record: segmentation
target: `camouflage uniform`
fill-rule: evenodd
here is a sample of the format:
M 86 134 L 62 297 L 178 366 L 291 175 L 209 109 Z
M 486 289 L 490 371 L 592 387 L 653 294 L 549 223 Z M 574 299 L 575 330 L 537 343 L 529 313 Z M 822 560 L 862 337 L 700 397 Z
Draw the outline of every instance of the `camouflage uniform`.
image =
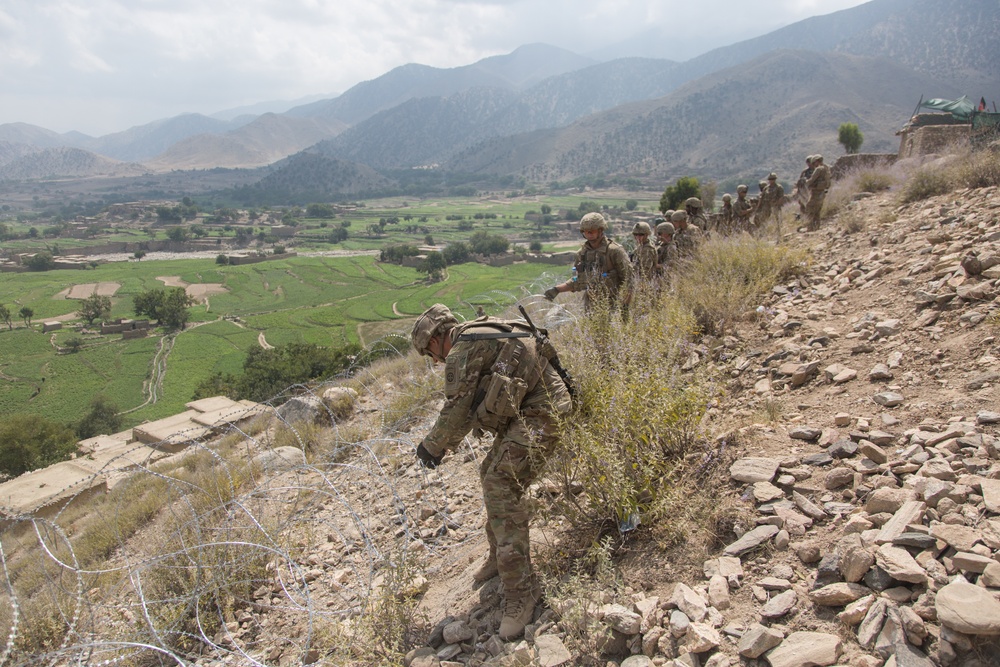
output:
M 645 238 L 641 243 L 637 242 L 632 258 L 634 278 L 640 280 L 650 280 L 658 273 L 658 256 L 655 248 L 651 242 L 652 231 L 647 223 L 641 222 L 636 224 L 633 230 L 633 236 L 637 233 L 644 234 Z
M 823 162 L 822 155 L 815 155 L 813 165 L 813 172 L 806 184 L 810 194 L 806 209 L 806 214 L 808 221 L 808 228 L 812 230 L 818 229 L 820 222 L 820 216 L 827 191 L 831 184 L 832 179 L 829 168 Z
M 689 223 L 682 228 L 677 224 L 687 219 L 686 214 L 682 211 L 674 213 L 673 222 L 677 229 L 674 236 L 674 242 L 677 248 L 679 256 L 684 257 L 690 257 L 696 252 L 697 248 L 704 239 L 704 232 L 698 227 Z
M 784 203 L 784 192 L 783 188 L 777 181 L 775 174 L 771 173 L 769 176 L 767 185 L 761 194 L 761 201 L 765 203 L 767 215 L 761 220 L 761 224 L 766 223 L 772 216 L 776 217 L 780 217 L 780 210 Z
M 735 216 L 730 194 L 723 195 L 723 203 L 719 213 L 716 225 L 717 230 L 723 235 L 727 236 L 733 233 L 734 227 Z
M 584 307 L 589 309 L 594 298 L 608 298 L 614 300 L 622 286 L 632 281 L 632 267 L 624 247 L 604 236 L 597 248 L 592 248 L 586 241 L 576 254 L 574 262 L 578 278 L 576 282 L 572 283 L 570 291 L 574 292 L 584 290 Z
M 737 200 L 733 203 L 734 223 L 737 231 L 745 231 L 749 232 L 751 227 L 751 217 L 753 210 L 753 204 L 746 196 L 747 189 L 745 185 L 740 185 L 737 190 L 738 194 Z
M 797 181 L 792 195 L 799 205 L 800 216 L 805 216 L 809 193 L 807 183 L 813 172 L 813 167 L 812 165 L 814 156 L 811 155 L 806 157 L 807 168 L 802 171 Z
M 432 455 L 439 458 L 448 450 L 456 447 L 474 427 L 496 434 L 491 449 L 481 464 L 480 475 L 487 514 L 486 532 L 508 600 L 527 594 L 536 585 L 530 560 L 529 527 L 530 514 L 522 495 L 538 476 L 557 439 L 557 416 L 570 411 L 572 403 L 565 384 L 546 357 L 538 351 L 535 338 L 490 338 L 478 340 L 469 334 L 495 334 L 524 324 L 482 317 L 447 331 L 452 346 L 445 360 L 445 403 L 433 427 L 421 444 Z
M 757 203 L 753 217 L 753 229 L 759 229 L 765 221 L 770 218 L 771 212 L 769 202 L 764 195 L 767 185 L 767 181 L 763 180 L 758 183 L 760 195 L 757 198 Z
M 670 222 L 662 222 L 656 226 L 656 230 L 658 239 L 656 248 L 658 265 L 659 265 L 658 272 L 662 275 L 675 263 L 678 255 L 677 247 L 673 239 L 676 230 Z M 665 241 L 660 234 L 668 234 L 672 237 L 669 241 Z

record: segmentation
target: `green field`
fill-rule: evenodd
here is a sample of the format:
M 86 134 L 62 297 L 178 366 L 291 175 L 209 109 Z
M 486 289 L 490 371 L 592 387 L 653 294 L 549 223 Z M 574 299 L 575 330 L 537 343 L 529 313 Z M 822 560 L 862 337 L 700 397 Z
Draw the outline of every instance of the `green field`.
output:
M 216 372 L 237 372 L 246 354 L 262 332 L 268 344 L 276 346 L 296 341 L 336 347 L 348 342 L 369 345 L 386 332 L 407 333 L 413 317 L 435 302 L 482 304 L 489 310 L 494 301 L 510 302 L 505 293 L 518 293 L 544 273 L 559 274 L 558 267 L 522 263 L 497 268 L 471 263 L 448 267 L 444 281 L 428 285 L 416 270 L 378 262 L 372 257 L 299 257 L 240 266 L 220 266 L 210 259 L 108 263 L 89 270 L 58 270 L 36 273 L 0 274 L 0 302 L 12 311 L 15 329 L 0 328 L 0 417 L 23 412 L 36 413 L 67 424 L 84 415 L 93 396 L 101 392 L 126 413 L 127 426 L 181 412 L 197 384 Z M 133 317 L 132 296 L 142 291 L 164 286 L 163 277 L 176 276 L 189 283 L 220 283 L 228 291 L 209 296 L 207 302 L 191 307 L 191 324 L 173 342 L 155 404 L 150 402 L 146 385 L 153 376 L 153 361 L 164 334 L 161 329 L 144 339 L 125 341 L 118 335 L 83 334 L 77 331 L 78 321 L 65 321 L 62 330 L 42 334 L 42 322 L 65 315 L 72 319 L 80 304 L 62 295 L 70 286 L 102 282 L 121 284 L 114 296 L 112 317 Z M 75 336 L 83 339 L 85 345 L 77 353 L 59 353 L 56 348 Z M 16 316 L 22 305 L 35 311 L 30 329 Z

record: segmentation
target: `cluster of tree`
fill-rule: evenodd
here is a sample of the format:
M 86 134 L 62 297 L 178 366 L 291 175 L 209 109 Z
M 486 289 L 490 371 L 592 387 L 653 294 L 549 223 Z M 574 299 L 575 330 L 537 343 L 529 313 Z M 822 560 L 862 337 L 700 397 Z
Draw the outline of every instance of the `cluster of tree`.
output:
M 60 424 L 37 414 L 17 414 L 0 420 L 0 477 L 12 477 L 68 459 L 78 450 L 77 441 L 98 435 L 115 433 L 121 430 L 123 421 L 116 406 L 103 396 L 98 394 L 91 402 L 89 412 L 74 426 Z
M 664 213 L 668 210 L 684 210 L 683 202 L 690 197 L 700 197 L 702 193 L 699 181 L 696 177 L 686 176 L 677 179 L 674 185 L 670 185 L 666 187 L 660 199 L 659 210 Z
M 174 287 L 169 289 L 156 288 L 136 294 L 133 298 L 133 310 L 137 316 L 147 316 L 168 329 L 182 329 L 186 324 L 190 315 L 188 308 L 195 303 L 182 287 Z
M 224 394 L 235 400 L 273 401 L 289 387 L 314 380 L 321 380 L 337 374 L 351 366 L 361 349 L 353 343 L 339 349 L 308 343 L 294 343 L 269 349 L 255 347 L 250 350 L 244 362 L 242 375 L 217 373 L 200 384 L 195 391 L 195 399 L 204 398 Z
M 46 271 L 52 269 L 55 263 L 53 253 L 49 251 L 38 251 L 32 256 L 26 259 L 24 263 L 30 271 Z
M 181 222 L 185 220 L 192 220 L 196 218 L 198 213 L 198 208 L 193 204 L 182 204 L 173 206 L 158 206 L 155 210 L 158 221 L 162 223 L 172 223 Z
M 380 251 L 380 261 L 390 263 L 401 264 L 405 257 L 415 256 L 420 254 L 419 248 L 411 244 L 393 244 L 384 247 Z
M 101 319 L 105 319 L 111 314 L 112 303 L 109 296 L 103 296 L 95 293 L 81 302 L 80 307 L 76 314 L 90 325 L 96 320 Z
M 0 304 L 0 321 L 4 322 L 8 327 L 9 330 L 12 330 L 12 314 L 10 310 L 6 305 Z M 27 306 L 22 306 L 18 312 L 18 316 L 24 321 L 25 325 L 30 327 L 31 321 L 34 315 L 33 309 Z

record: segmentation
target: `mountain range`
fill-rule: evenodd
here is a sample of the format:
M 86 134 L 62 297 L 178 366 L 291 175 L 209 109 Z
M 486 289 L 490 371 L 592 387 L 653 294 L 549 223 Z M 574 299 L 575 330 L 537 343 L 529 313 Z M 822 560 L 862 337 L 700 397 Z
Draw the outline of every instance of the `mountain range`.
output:
M 280 113 L 234 114 L 227 120 L 190 113 L 95 139 L 78 133 L 59 134 L 23 123 L 0 125 L 0 180 L 85 175 L 86 163 L 74 149 L 95 154 L 92 176 L 214 168 L 260 168 L 261 187 L 280 183 L 287 197 L 302 193 L 336 195 L 391 190 L 401 171 L 417 169 L 481 178 L 514 177 L 532 182 L 562 181 L 591 175 L 615 175 L 655 181 L 691 174 L 727 181 L 756 179 L 774 169 L 787 179 L 800 170 L 806 153 L 840 154 L 836 131 L 842 122 L 855 122 L 864 134 L 864 152 L 896 152 L 895 131 L 909 118 L 921 97 L 995 96 L 1000 72 L 1000 3 L 974 0 L 874 0 L 858 7 L 816 17 L 680 62 L 655 58 L 620 58 L 603 62 L 544 44 L 526 45 L 510 53 L 449 70 L 409 63 L 336 96 L 303 104 Z

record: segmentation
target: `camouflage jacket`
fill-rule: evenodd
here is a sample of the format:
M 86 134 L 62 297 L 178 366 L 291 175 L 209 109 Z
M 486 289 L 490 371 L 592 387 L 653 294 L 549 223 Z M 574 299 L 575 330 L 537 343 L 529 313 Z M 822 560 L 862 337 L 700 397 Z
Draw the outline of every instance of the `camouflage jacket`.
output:
M 455 447 L 474 427 L 497 431 L 497 420 L 484 409 L 487 391 L 498 384 L 497 379 L 523 383 L 523 395 L 518 396 L 516 406 L 511 406 L 515 414 L 501 419 L 521 418 L 529 419 L 532 414 L 568 411 L 572 405 L 566 386 L 548 360 L 537 351 L 535 338 L 493 338 L 467 340 L 477 334 L 494 334 L 503 330 L 495 325 L 508 325 L 505 321 L 482 317 L 454 328 L 448 333 L 453 343 L 445 362 L 445 403 L 433 427 L 422 443 L 431 454 L 438 456 Z
M 637 278 L 650 279 L 656 274 L 658 265 L 658 254 L 655 247 L 648 241 L 636 247 L 633 257 L 633 267 Z
M 659 269 L 660 273 L 664 272 L 676 261 L 678 254 L 678 250 L 674 241 L 667 243 L 661 242 L 656 246 Z
M 624 247 L 604 236 L 597 248 L 592 248 L 586 241 L 576 254 L 574 266 L 577 270 L 578 280 L 572 284 L 572 291 L 581 291 L 606 290 L 609 296 L 614 297 L 622 285 L 632 281 L 632 267 Z
M 829 189 L 832 180 L 829 168 L 825 164 L 821 164 L 815 167 L 813 173 L 809 178 L 807 182 L 807 186 L 810 192 L 824 192 Z
M 753 209 L 753 204 L 748 198 L 741 199 L 737 198 L 733 203 L 733 212 L 737 221 L 748 221 Z
M 698 226 L 694 225 L 689 222 L 685 229 L 679 230 L 675 233 L 674 238 L 679 254 L 686 256 L 690 256 L 694 253 L 698 246 L 704 239 L 704 233 Z

